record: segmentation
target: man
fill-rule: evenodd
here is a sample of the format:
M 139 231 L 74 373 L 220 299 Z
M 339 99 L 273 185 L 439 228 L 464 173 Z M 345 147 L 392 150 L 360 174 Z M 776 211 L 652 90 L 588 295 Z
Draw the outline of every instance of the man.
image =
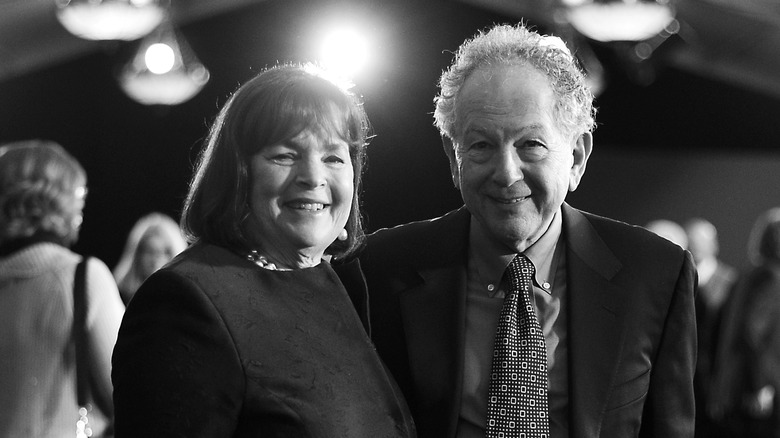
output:
M 709 391 L 713 384 L 713 376 L 716 348 L 719 344 L 718 334 L 720 329 L 722 311 L 737 278 L 737 270 L 718 259 L 719 247 L 717 230 L 713 224 L 702 218 L 692 218 L 684 224 L 689 250 L 697 267 L 698 279 L 695 304 L 696 312 L 698 349 L 694 386 L 696 398 L 696 437 L 718 437 L 721 428 L 711 416 L 707 404 L 709 397 Z
M 403 389 L 415 417 L 420 437 L 548 436 L 553 437 L 692 437 L 694 412 L 692 383 L 696 350 L 693 289 L 696 275 L 690 253 L 646 230 L 578 211 L 564 202 L 567 192 L 577 189 L 592 149 L 593 110 L 591 95 L 573 57 L 559 38 L 541 36 L 521 26 L 498 26 L 462 44 L 452 65 L 442 76 L 434 114 L 450 163 L 453 180 L 466 205 L 440 218 L 379 231 L 370 236 L 360 260 L 369 286 L 372 335 L 377 349 Z M 517 272 L 503 273 L 519 259 L 532 261 L 532 316 L 520 316 L 521 328 L 535 320 L 542 330 L 547 359 L 546 375 L 530 379 L 548 379 L 543 401 L 529 400 L 531 391 L 502 380 L 504 365 L 493 367 L 494 335 L 506 332 L 502 309 L 510 297 L 524 294 L 516 284 Z M 494 428 L 506 417 L 525 419 L 529 411 L 545 421 L 531 421 L 530 430 L 518 430 L 514 419 L 502 431 Z M 522 410 L 502 405 L 494 392 L 511 386 L 523 394 L 508 399 Z M 521 340 L 520 357 L 536 344 Z M 527 379 L 527 371 L 520 365 L 519 380 Z M 504 340 L 495 342 L 497 356 L 504 345 Z
M 721 322 L 717 338 L 718 343 L 710 372 L 710 386 L 707 393 L 707 410 L 717 422 L 718 432 L 717 437 L 742 438 L 780 438 L 780 207 L 773 207 L 759 215 L 752 227 L 747 240 L 747 256 L 748 266 L 739 272 L 728 298 L 721 311 Z

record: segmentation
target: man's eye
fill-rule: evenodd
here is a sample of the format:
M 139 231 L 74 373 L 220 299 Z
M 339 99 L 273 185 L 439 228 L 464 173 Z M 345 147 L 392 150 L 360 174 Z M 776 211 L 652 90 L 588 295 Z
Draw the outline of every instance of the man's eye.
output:
M 492 144 L 486 141 L 477 141 L 466 146 L 464 151 L 462 152 L 463 156 L 475 161 L 476 162 L 481 163 L 489 160 L 491 155 L 495 149 Z
M 518 148 L 518 153 L 526 159 L 530 161 L 535 161 L 541 159 L 545 157 L 548 151 L 547 146 L 543 143 L 535 140 L 531 140 L 522 143 Z
M 478 141 L 467 146 L 466 150 L 466 154 L 474 158 L 478 158 L 486 156 L 492 149 L 492 145 L 488 142 L 484 141 Z

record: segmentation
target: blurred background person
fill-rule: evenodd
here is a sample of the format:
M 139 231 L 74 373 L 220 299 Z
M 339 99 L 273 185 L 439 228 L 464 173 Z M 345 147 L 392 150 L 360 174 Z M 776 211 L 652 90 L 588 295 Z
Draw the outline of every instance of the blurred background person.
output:
M 68 249 L 78 238 L 86 194 L 86 174 L 81 165 L 57 143 L 43 140 L 30 140 L 0 146 L 0 389 L 0 437 L 74 437 L 78 418 L 74 342 L 72 334 L 73 318 L 73 290 L 75 269 L 82 257 Z M 111 404 L 110 357 L 124 309 L 111 273 L 104 263 L 93 257 L 88 262 L 86 284 L 88 352 L 91 396 L 95 408 L 89 415 L 94 436 L 101 436 L 113 412 Z
M 713 224 L 702 218 L 693 218 L 685 222 L 684 226 L 687 237 L 688 249 L 692 254 L 698 273 L 698 283 L 696 291 L 696 309 L 698 348 L 696 373 L 694 379 L 697 414 L 696 436 L 704 438 L 719 436 L 720 429 L 709 415 L 707 407 L 708 392 L 712 385 L 711 380 L 715 349 L 718 343 L 718 335 L 723 305 L 732 289 L 736 276 L 736 270 L 718 259 L 719 247 L 717 229 Z
M 686 233 L 684 228 L 676 222 L 665 219 L 656 219 L 646 224 L 645 228 L 670 241 L 687 250 L 688 242 Z
M 375 351 L 367 333 L 367 297 L 364 281 L 355 262 L 338 268 L 352 272 L 349 293 L 327 258 L 340 258 L 352 252 L 363 241 L 358 198 L 369 123 L 357 96 L 331 82 L 314 68 L 289 65 L 267 69 L 238 89 L 223 107 L 215 121 L 196 170 L 182 213 L 182 227 L 192 245 L 144 282 L 126 311 L 112 361 L 117 438 L 147 436 L 226 437 L 253 436 L 342 438 L 415 437 L 414 426 L 406 403 Z
M 139 219 L 134 225 L 129 233 L 121 256 L 113 271 L 123 302 L 127 304 L 145 279 L 172 259 L 186 248 L 186 243 L 178 225 L 170 216 L 157 212 L 152 212 Z
M 780 437 L 777 391 L 780 386 L 780 208 L 774 208 L 767 211 L 757 219 L 751 231 L 748 242 L 748 257 L 751 267 L 739 276 L 732 292 L 723 309 L 722 328 L 713 371 L 714 375 L 710 393 L 710 408 L 714 416 L 722 420 L 727 437 Z

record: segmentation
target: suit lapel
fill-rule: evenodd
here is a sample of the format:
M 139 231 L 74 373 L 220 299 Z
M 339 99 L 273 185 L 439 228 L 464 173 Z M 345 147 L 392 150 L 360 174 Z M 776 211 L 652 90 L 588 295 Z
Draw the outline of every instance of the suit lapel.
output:
M 426 424 L 447 424 L 447 430 L 435 432 L 444 436 L 454 436 L 460 408 L 460 397 L 462 386 L 464 347 L 466 289 L 466 254 L 469 218 L 469 214 L 464 208 L 453 215 L 442 218 L 443 223 L 426 238 L 425 247 L 436 249 L 435 253 L 420 253 L 414 256 L 420 258 L 421 263 L 417 263 L 420 283 L 411 286 L 401 293 L 400 300 L 404 330 L 408 335 L 407 342 L 411 372 L 418 392 L 417 397 L 420 402 L 418 417 Z M 420 424 L 422 432 L 425 424 Z
M 567 249 L 567 278 L 569 317 L 568 324 L 570 431 L 572 437 L 598 436 L 604 411 L 623 344 L 623 337 L 621 308 L 622 292 L 611 280 L 623 266 L 581 213 L 564 204 L 563 209 L 563 219 Z

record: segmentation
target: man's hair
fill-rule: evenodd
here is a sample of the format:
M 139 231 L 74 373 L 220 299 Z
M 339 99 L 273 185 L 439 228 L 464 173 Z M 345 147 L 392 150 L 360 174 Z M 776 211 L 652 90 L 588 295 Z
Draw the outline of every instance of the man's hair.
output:
M 334 80 L 328 78 L 323 71 L 312 65 L 297 65 L 287 64 L 268 68 L 237 89 L 222 108 L 213 124 L 204 149 L 201 154 L 184 206 L 181 221 L 182 230 L 190 242 L 203 241 L 239 251 L 251 250 L 253 246 L 243 226 L 250 214 L 249 197 L 251 185 L 250 161 L 253 156 L 265 147 L 288 141 L 307 129 L 337 132 L 348 144 L 354 173 L 354 189 L 352 207 L 346 226 L 348 237 L 345 241 L 336 240 L 326 252 L 336 257 L 344 256 L 355 250 L 363 241 L 359 196 L 368 135 L 370 126 L 359 97 Z
M 30 237 L 42 231 L 59 238 L 64 245 L 73 243 L 77 239 L 83 208 L 81 201 L 86 194 L 86 174 L 79 162 L 57 143 L 46 140 L 35 139 L 5 144 L 0 149 L 0 243 L 13 239 Z
M 573 135 L 593 131 L 595 127 L 595 109 L 593 105 L 593 95 L 586 83 L 584 74 L 563 41 L 557 37 L 541 35 L 529 29 L 521 23 L 516 25 L 498 25 L 486 31 L 480 31 L 472 38 L 466 41 L 459 47 L 452 65 L 443 73 L 439 81 L 440 92 L 435 98 L 434 122 L 441 134 L 455 141 L 458 130 L 457 102 L 461 88 L 468 77 L 478 69 L 496 66 L 529 65 L 537 69 L 548 78 L 556 99 L 554 117 L 561 123 L 562 131 Z

